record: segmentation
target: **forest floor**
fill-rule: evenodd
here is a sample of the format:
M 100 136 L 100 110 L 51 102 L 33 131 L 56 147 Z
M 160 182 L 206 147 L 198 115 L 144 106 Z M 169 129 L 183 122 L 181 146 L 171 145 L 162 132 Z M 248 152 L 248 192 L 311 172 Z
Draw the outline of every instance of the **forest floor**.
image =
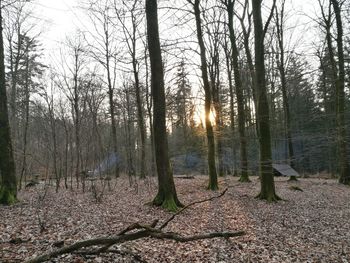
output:
M 252 183 L 239 183 L 235 177 L 220 178 L 220 190 L 229 188 L 226 194 L 220 198 L 190 207 L 168 224 L 165 230 L 188 235 L 218 231 L 231 231 L 244 230 L 246 235 L 228 240 L 220 238 L 182 243 L 164 240 L 146 239 L 124 243 L 118 246 L 118 250 L 126 252 L 120 254 L 110 253 L 85 258 L 76 254 L 65 255 L 51 261 L 52 262 L 177 262 L 340 262 L 350 262 L 350 188 L 339 184 L 335 180 L 317 179 L 300 179 L 297 183 L 287 182 L 287 178 L 276 178 L 276 187 L 278 195 L 285 200 L 271 204 L 254 198 L 258 192 L 260 184 L 255 176 Z M 0 262 L 21 262 L 32 257 L 54 249 L 57 241 L 62 241 L 66 244 L 71 244 L 75 241 L 114 234 L 131 224 L 136 222 L 149 223 L 155 219 L 166 220 L 172 213 L 145 204 L 150 201 L 156 192 L 156 178 L 140 180 L 130 188 L 128 179 L 119 178 L 111 181 L 112 191 L 105 189 L 103 196 L 98 196 L 102 189 L 98 187 L 94 195 L 92 191 L 70 190 L 60 189 L 57 194 L 53 186 L 45 187 L 40 184 L 19 192 L 20 203 L 10 207 L 0 206 Z M 185 204 L 219 194 L 204 189 L 208 180 L 206 176 L 196 176 L 195 179 L 175 179 L 179 198 Z M 293 190 L 290 186 L 297 186 L 304 191 Z

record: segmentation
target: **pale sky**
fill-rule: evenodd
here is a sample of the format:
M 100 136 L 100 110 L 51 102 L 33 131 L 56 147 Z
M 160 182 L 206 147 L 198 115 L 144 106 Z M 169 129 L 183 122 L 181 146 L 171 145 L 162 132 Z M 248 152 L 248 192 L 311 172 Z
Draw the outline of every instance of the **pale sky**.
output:
M 71 34 L 75 32 L 77 28 L 82 28 L 82 22 L 84 22 L 80 19 L 79 10 L 76 9 L 78 1 L 74 0 L 37 0 L 35 3 L 35 11 L 38 17 L 42 17 L 44 20 L 42 39 L 43 37 L 43 43 L 45 47 L 56 48 L 58 47 L 57 42 L 60 42 L 64 40 L 66 36 Z
M 89 19 L 84 15 L 82 10 L 78 8 L 80 0 L 36 0 L 34 3 L 34 13 L 36 17 L 44 19 L 42 25 L 38 25 L 42 31 L 40 38 L 44 48 L 44 52 L 49 61 L 56 60 L 60 49 L 67 36 L 71 36 L 75 34 L 78 29 L 84 31 L 89 30 Z M 296 51 L 303 54 L 313 65 L 318 66 L 311 61 L 315 61 L 314 55 L 315 51 L 313 44 L 314 41 L 318 41 L 316 35 L 318 31 L 315 27 L 315 24 L 310 17 L 314 17 L 318 9 L 317 0 L 287 0 L 286 11 L 291 13 L 288 24 L 295 26 L 297 24 L 293 34 L 292 42 L 298 44 Z M 171 36 L 167 36 L 165 30 L 160 32 L 162 39 L 166 39 Z M 193 75 L 194 83 L 198 83 L 198 78 Z M 271 6 L 270 1 L 265 1 L 267 7 Z M 173 35 L 177 35 L 181 36 L 182 33 L 177 32 Z
M 64 40 L 66 36 L 74 33 L 78 28 L 84 31 L 89 29 L 89 23 L 78 8 L 77 8 L 79 0 L 38 0 L 34 2 L 36 16 L 43 18 L 44 20 L 42 39 L 44 46 L 52 50 L 58 48 L 58 43 Z M 286 9 L 293 13 L 293 18 L 299 25 L 297 29 L 303 31 L 304 40 L 308 46 L 312 40 L 311 34 L 315 34 L 315 30 L 310 30 L 310 21 L 312 20 L 305 15 L 314 16 L 315 10 L 317 10 L 317 0 L 294 0 L 286 2 L 290 4 Z M 300 35 L 300 33 L 296 31 L 296 35 Z M 308 27 L 308 31 L 304 29 Z M 167 36 L 160 36 L 163 38 Z

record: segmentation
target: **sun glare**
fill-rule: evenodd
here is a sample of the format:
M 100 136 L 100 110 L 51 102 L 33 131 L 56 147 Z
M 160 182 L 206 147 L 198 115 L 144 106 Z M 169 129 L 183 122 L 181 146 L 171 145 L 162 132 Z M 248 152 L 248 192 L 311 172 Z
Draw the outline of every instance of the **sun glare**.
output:
M 198 122 L 202 123 L 202 124 L 205 128 L 205 120 L 206 116 L 204 107 L 200 107 L 202 108 L 198 109 L 200 118 L 199 117 Z M 215 122 L 216 114 L 214 109 L 213 108 L 210 112 L 209 117 L 209 119 L 212 125 L 215 126 Z

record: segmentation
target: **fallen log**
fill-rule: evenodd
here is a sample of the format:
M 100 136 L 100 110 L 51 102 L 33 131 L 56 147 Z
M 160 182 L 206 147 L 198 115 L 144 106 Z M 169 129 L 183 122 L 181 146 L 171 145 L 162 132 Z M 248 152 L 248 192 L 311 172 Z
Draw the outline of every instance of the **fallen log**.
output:
M 199 235 L 184 236 L 178 233 L 172 232 L 165 232 L 163 230 L 175 217 L 186 209 L 196 204 L 206 202 L 222 196 L 226 193 L 227 189 L 225 189 L 221 194 L 199 201 L 194 202 L 187 205 L 176 213 L 169 217 L 164 223 L 157 227 L 159 220 L 155 220 L 150 224 L 145 224 L 135 223 L 130 225 L 114 236 L 110 236 L 90 239 L 81 241 L 75 243 L 44 254 L 26 261 L 26 263 L 36 263 L 43 262 L 67 253 L 76 253 L 80 249 L 95 246 L 103 246 L 91 253 L 96 254 L 110 251 L 108 249 L 114 245 L 144 238 L 151 238 L 165 240 L 165 239 L 172 240 L 179 242 L 187 242 L 205 239 L 238 237 L 244 235 L 245 231 L 227 232 L 217 232 L 198 234 Z

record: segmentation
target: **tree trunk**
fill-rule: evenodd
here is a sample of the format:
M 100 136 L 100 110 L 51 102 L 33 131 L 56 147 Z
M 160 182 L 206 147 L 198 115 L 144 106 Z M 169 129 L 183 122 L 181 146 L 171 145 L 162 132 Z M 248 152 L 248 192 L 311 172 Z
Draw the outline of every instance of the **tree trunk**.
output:
M 175 211 L 182 205 L 177 197 L 176 191 L 168 154 L 168 144 L 166 128 L 166 109 L 164 83 L 164 76 L 159 37 L 157 6 L 157 0 L 146 0 L 147 35 L 148 39 L 148 44 L 151 66 L 151 83 L 153 99 L 153 125 L 156 163 L 158 176 L 158 191 L 157 195 L 153 201 L 153 205 L 161 206 L 169 210 Z
M 13 204 L 17 199 L 16 179 L 15 170 L 15 165 L 13 155 L 9 123 L 7 103 L 6 85 L 5 78 L 4 50 L 3 36 L 2 17 L 2 1 L 0 1 L 0 172 L 1 176 L 0 189 L 0 203 L 7 205 Z
M 348 161 L 347 151 L 346 127 L 344 114 L 345 108 L 345 94 L 344 90 L 345 82 L 344 56 L 343 41 L 343 29 L 341 17 L 341 12 L 338 0 L 331 0 L 332 5 L 334 10 L 336 19 L 337 35 L 338 68 L 338 74 L 334 74 L 338 78 L 334 79 L 336 86 L 336 114 L 337 132 L 338 154 L 339 178 L 339 182 L 343 184 L 350 185 L 350 169 Z
M 213 190 L 218 190 L 218 183 L 216 167 L 215 156 L 215 141 L 213 129 L 210 119 L 212 96 L 208 76 L 208 71 L 205 45 L 203 39 L 203 34 L 202 32 L 199 0 L 195 0 L 193 5 L 196 22 L 197 36 L 200 49 L 201 63 L 201 68 L 203 83 L 205 94 L 205 122 L 207 138 L 208 156 L 209 183 L 208 189 Z
M 143 107 L 142 102 L 141 89 L 139 81 L 139 72 L 138 74 L 136 55 L 137 54 L 133 53 L 133 63 L 132 61 L 133 67 L 135 85 L 135 89 L 137 108 L 137 117 L 140 135 L 141 143 L 140 147 L 141 149 L 141 159 L 140 176 L 141 178 L 145 178 L 146 174 L 146 135 L 143 113 Z M 136 52 L 136 46 L 133 51 Z
M 231 44 L 232 52 L 232 65 L 234 73 L 235 87 L 236 95 L 237 99 L 238 119 L 238 127 L 240 139 L 240 161 L 241 175 L 239 181 L 244 182 L 249 182 L 248 171 L 247 149 L 247 145 L 245 133 L 245 115 L 244 102 L 242 82 L 240 74 L 240 69 L 238 61 L 239 54 L 236 42 L 236 38 L 234 29 L 233 24 L 234 6 L 234 2 L 232 0 L 228 0 L 227 5 L 228 23 L 230 40 Z
M 114 96 L 114 89 L 112 84 L 110 68 L 110 59 L 108 51 L 109 45 L 107 41 L 106 46 L 106 51 L 107 49 L 106 58 L 106 68 L 107 72 L 108 90 L 109 108 L 110 112 L 111 126 L 111 130 L 112 140 L 113 150 L 114 154 L 118 157 L 118 153 L 117 134 L 117 127 L 115 119 L 115 115 Z M 119 177 L 120 170 L 119 169 L 119 165 L 117 162 L 114 170 L 114 174 L 116 178 Z
M 282 92 L 283 106 L 285 118 L 285 124 L 286 136 L 288 147 L 288 154 L 289 160 L 291 167 L 294 167 L 294 154 L 292 138 L 291 129 L 290 111 L 289 106 L 289 102 L 287 92 L 287 85 L 285 65 L 284 46 L 284 32 L 283 25 L 284 13 L 284 9 L 285 1 L 283 1 L 280 16 L 276 7 L 276 20 L 277 36 L 279 51 L 279 55 L 277 59 L 277 64 L 280 75 L 281 81 L 281 88 Z M 291 177 L 290 180 L 296 180 L 296 177 Z
M 251 86 L 252 94 L 254 105 L 255 115 L 257 114 L 257 96 L 255 71 L 251 52 L 249 44 L 250 44 L 251 22 L 251 15 L 248 10 L 248 4 L 249 0 L 245 0 L 245 2 L 243 12 L 243 16 L 241 17 L 237 17 L 240 21 L 241 26 L 242 30 L 243 39 L 243 43 L 246 56 L 251 82 Z M 257 117 L 255 116 L 256 122 L 255 129 L 256 127 L 256 133 L 258 137 L 259 132 L 258 130 Z M 246 15 L 248 18 L 248 27 L 247 29 L 245 23 L 244 19 Z
M 146 94 L 146 105 L 148 114 L 148 118 L 150 130 L 150 134 L 151 154 L 151 167 L 150 165 L 151 170 L 151 172 L 150 170 L 151 176 L 156 176 L 155 152 L 154 145 L 154 135 L 153 128 L 152 103 L 152 95 L 149 89 L 149 69 L 148 62 L 147 45 L 145 45 L 145 82 L 146 88 L 145 86 Z
M 134 137 L 133 134 L 133 119 L 130 100 L 129 88 L 127 84 L 125 86 L 126 107 L 126 111 L 124 111 L 124 118 L 125 128 L 126 140 L 127 166 L 127 170 L 129 179 L 130 187 L 133 183 L 133 178 L 135 175 L 134 163 L 133 158 L 133 154 L 135 150 L 134 144 L 135 146 L 135 144 L 132 139 Z
M 234 102 L 234 90 L 232 78 L 231 59 L 232 56 L 228 50 L 227 43 L 228 45 L 226 38 L 225 40 L 225 47 L 224 45 L 225 52 L 225 56 L 227 71 L 229 88 L 230 104 L 230 121 L 231 141 L 232 153 L 233 163 L 232 161 L 233 166 L 232 175 L 236 175 L 236 153 L 235 132 L 235 123 Z
M 254 33 L 255 41 L 255 63 L 257 102 L 257 121 L 259 134 L 260 154 L 260 173 L 261 191 L 258 196 L 258 198 L 266 200 L 270 202 L 279 200 L 279 197 L 276 195 L 272 165 L 271 138 L 270 132 L 269 111 L 267 96 L 265 73 L 264 56 L 264 33 L 261 14 L 261 0 L 252 0 L 253 13 L 255 34 Z
M 19 186 L 19 190 L 21 189 L 22 185 L 22 181 L 23 177 L 26 177 L 27 169 L 27 154 L 28 138 L 29 118 L 29 104 L 30 100 L 29 83 L 29 76 L 30 72 L 29 65 L 29 59 L 28 48 L 27 46 L 26 53 L 26 66 L 25 71 L 26 69 L 25 76 L 25 88 L 24 86 L 25 92 L 25 97 L 24 114 L 25 114 L 24 118 L 25 118 L 24 122 L 23 139 L 22 161 L 21 173 L 20 175 Z
M 79 48 L 75 47 L 74 54 L 75 63 L 74 68 L 75 66 L 74 73 L 74 79 L 73 102 L 72 100 L 73 105 L 74 115 L 75 141 L 75 158 L 76 156 L 75 172 L 77 187 L 78 189 L 79 187 L 79 180 L 81 160 L 80 151 L 81 146 L 80 145 L 80 116 L 79 103 L 80 103 L 78 87 L 78 68 L 79 52 L 80 52 Z

